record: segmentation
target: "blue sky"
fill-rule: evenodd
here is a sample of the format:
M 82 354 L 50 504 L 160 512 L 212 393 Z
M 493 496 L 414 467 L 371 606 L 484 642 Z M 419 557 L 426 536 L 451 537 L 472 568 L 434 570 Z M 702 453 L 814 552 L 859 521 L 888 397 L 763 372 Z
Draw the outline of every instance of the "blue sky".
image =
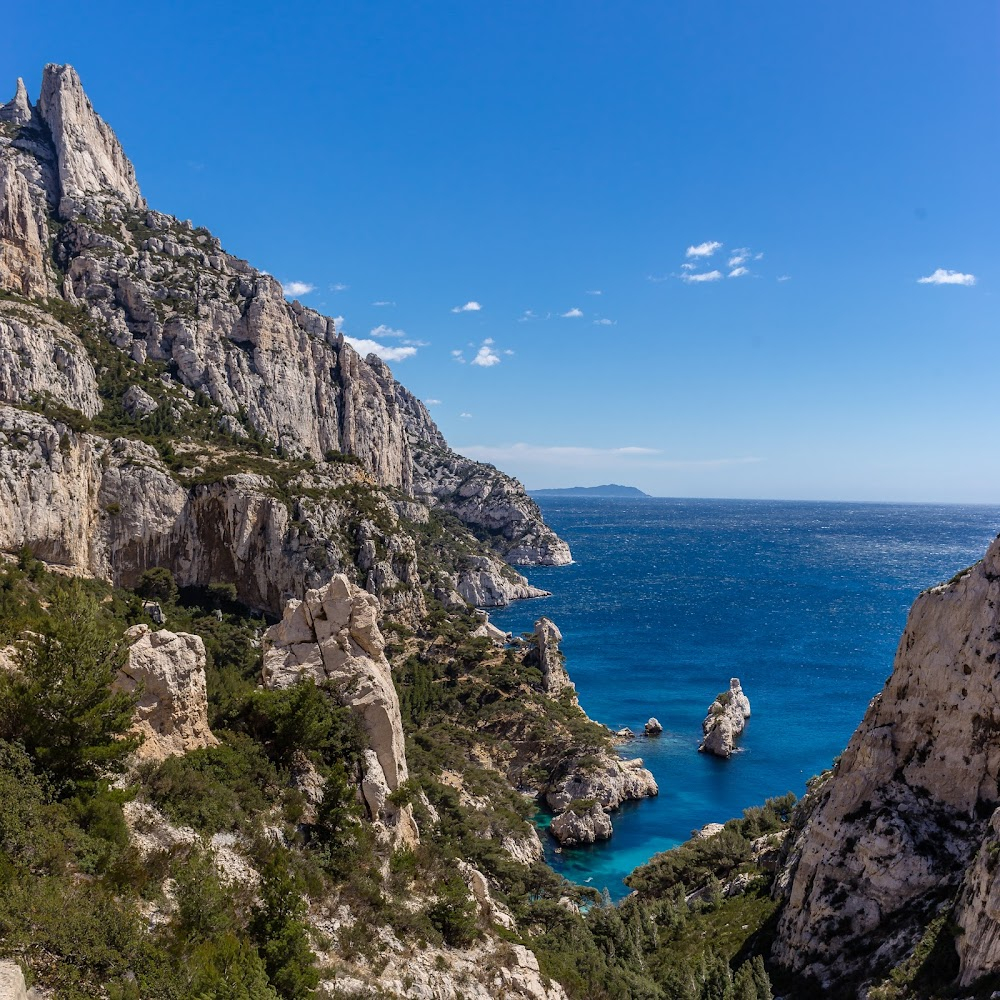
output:
M 452 445 L 518 475 L 530 487 L 626 482 L 658 495 L 1000 502 L 994 375 L 1000 368 L 996 289 L 1000 277 L 997 172 L 1000 155 L 1000 9 L 995 2 L 717 2 L 583 3 L 345 3 L 285 5 L 172 3 L 155 12 L 109 3 L 22 5 L 7 13 L 0 43 L 0 86 L 23 76 L 34 99 L 44 62 L 74 63 L 97 110 L 118 131 L 150 205 L 210 227 L 228 249 L 288 282 L 312 287 L 300 300 L 344 320 L 345 332 L 404 359 L 389 361 L 400 380 L 427 402 Z

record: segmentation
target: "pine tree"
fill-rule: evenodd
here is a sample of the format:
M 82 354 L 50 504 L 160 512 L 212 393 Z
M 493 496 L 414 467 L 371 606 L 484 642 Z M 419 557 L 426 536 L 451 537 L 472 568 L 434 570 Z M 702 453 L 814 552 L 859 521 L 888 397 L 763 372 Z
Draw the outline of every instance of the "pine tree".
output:
M 113 683 L 127 656 L 122 627 L 114 622 L 77 580 L 55 593 L 44 628 L 29 635 L 19 649 L 16 672 L 0 672 L 0 739 L 21 743 L 40 770 L 48 774 L 63 794 L 71 794 L 76 786 L 122 770 L 126 757 L 137 747 L 137 740 L 123 738 L 131 725 L 136 695 L 112 690 Z

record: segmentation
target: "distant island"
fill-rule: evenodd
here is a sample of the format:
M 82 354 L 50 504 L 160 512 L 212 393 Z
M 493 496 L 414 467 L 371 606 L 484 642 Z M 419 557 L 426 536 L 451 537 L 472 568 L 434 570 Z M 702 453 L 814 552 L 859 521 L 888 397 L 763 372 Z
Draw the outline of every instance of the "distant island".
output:
M 589 487 L 578 486 L 569 488 L 559 488 L 532 490 L 528 491 L 530 496 L 541 497 L 588 497 L 611 498 L 649 498 L 649 495 L 635 487 L 615 484 L 608 484 L 599 486 Z

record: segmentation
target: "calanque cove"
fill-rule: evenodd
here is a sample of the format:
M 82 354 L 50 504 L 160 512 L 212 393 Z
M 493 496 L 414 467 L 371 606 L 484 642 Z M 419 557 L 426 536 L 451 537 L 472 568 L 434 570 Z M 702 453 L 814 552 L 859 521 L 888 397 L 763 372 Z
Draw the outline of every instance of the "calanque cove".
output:
M 359 357 L 329 318 L 284 297 L 277 280 L 225 252 L 209 230 L 149 208 L 115 132 L 95 113 L 72 67 L 48 65 L 34 103 L 20 81 L 0 121 L 0 997 L 268 999 L 318 997 L 761 1000 L 774 996 L 868 998 L 991 997 L 1000 986 L 1000 550 L 915 601 L 889 679 L 833 768 L 811 780 L 804 798 L 778 797 L 703 830 L 634 871 L 622 903 L 564 880 L 545 864 L 536 813 L 567 849 L 608 838 L 621 804 L 671 790 L 623 751 L 631 745 L 581 710 L 555 622 L 540 616 L 532 633 L 511 637 L 490 623 L 487 610 L 541 594 L 514 567 L 568 565 L 572 556 L 516 479 L 452 452 L 425 408 L 376 356 Z M 736 678 L 705 718 L 703 750 L 729 757 L 751 709 Z

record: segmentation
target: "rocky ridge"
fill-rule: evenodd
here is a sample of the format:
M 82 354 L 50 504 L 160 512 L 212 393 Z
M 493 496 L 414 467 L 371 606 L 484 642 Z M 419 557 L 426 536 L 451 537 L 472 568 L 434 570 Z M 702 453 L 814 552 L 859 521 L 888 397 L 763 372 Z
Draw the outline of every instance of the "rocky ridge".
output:
M 514 479 L 452 453 L 424 407 L 374 354 L 362 360 L 330 319 L 285 298 L 276 280 L 224 252 L 210 232 L 146 208 L 131 164 L 109 126 L 95 113 L 72 67 L 47 66 L 38 105 L 33 108 L 21 83 L 12 101 L 0 108 L 0 314 L 0 402 L 47 416 L 50 426 L 37 432 L 58 439 L 95 416 L 121 427 L 121 437 L 148 439 L 174 427 L 177 440 L 194 421 L 203 429 L 188 453 L 192 473 L 204 481 L 224 448 L 230 469 L 249 445 L 268 441 L 282 458 L 322 464 L 331 456 L 357 461 L 373 491 L 414 496 L 420 507 L 449 512 L 471 528 L 461 545 L 459 563 L 441 581 L 388 579 L 380 590 L 431 583 L 445 596 L 490 606 L 540 593 L 500 561 L 558 565 L 570 560 L 568 548 L 545 526 L 537 507 Z M 73 536 L 74 565 L 116 580 L 128 580 L 130 560 L 168 565 L 183 577 L 185 567 L 144 538 L 132 539 L 124 565 L 114 558 L 120 550 L 91 508 Z M 37 485 L 10 474 L 7 501 L 18 506 L 8 514 L 3 546 L 28 545 L 42 555 L 65 548 L 65 534 L 22 507 Z M 340 551 L 340 566 L 296 564 L 276 588 L 234 580 L 251 603 L 279 612 L 284 598 L 305 592 L 293 578 L 312 575 L 308 585 L 319 585 L 359 554 Z M 223 562 L 239 563 L 238 554 L 218 551 L 227 526 L 202 521 L 199 529 Z M 172 507 L 185 505 L 176 468 L 167 469 L 160 493 Z M 295 547 L 276 510 L 268 548 Z M 302 483 L 287 493 L 290 503 L 308 500 L 314 484 Z M 147 513 L 111 499 L 131 522 L 145 523 Z M 396 544 L 413 551 L 416 529 L 405 525 Z M 44 473 L 55 495 L 75 489 Z M 85 450 L 104 451 L 101 442 L 84 441 Z M 110 436 L 101 425 L 89 437 Z M 215 492 L 229 491 L 219 476 Z M 330 548 L 322 538 L 308 548 Z M 257 485 L 274 493 L 274 481 Z

